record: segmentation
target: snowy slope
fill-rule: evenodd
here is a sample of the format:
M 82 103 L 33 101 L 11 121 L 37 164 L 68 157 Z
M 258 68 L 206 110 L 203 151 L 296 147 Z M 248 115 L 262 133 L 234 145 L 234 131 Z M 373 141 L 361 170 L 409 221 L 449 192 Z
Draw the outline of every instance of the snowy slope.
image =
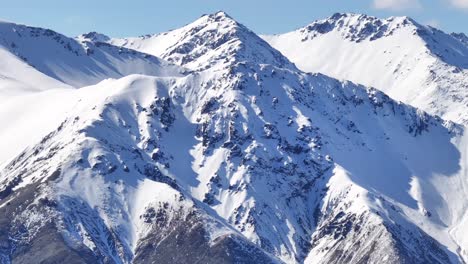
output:
M 16 93 L 15 89 L 11 89 L 10 83 L 17 83 L 19 93 L 23 90 L 43 90 L 47 87 L 72 86 L 77 88 L 97 83 L 108 78 L 119 78 L 131 74 L 164 75 L 178 75 L 178 67 L 172 67 L 166 62 L 152 56 L 123 48 L 115 47 L 105 43 L 96 43 L 84 39 L 78 40 L 67 37 L 51 30 L 27 26 L 6 22 L 0 22 L 0 54 L 2 61 L 9 61 L 0 70 L 0 74 L 8 83 L 1 82 L 0 91 L 11 94 Z
M 421 25 L 408 17 L 393 17 L 386 19 L 380 19 L 364 15 L 352 14 L 336 14 L 327 19 L 317 21 L 303 28 L 288 33 L 262 37 L 286 56 L 300 68 L 308 72 L 320 72 L 336 78 L 348 80 L 378 88 L 392 97 L 453 121 L 464 123 L 468 122 L 467 108 L 468 102 L 468 47 L 462 43 L 463 35 L 449 35 L 435 28 Z
M 71 87 L 57 80 L 43 74 L 6 50 L 0 48 L 0 56 L 2 63 L 0 66 L 0 98 L 23 94 L 31 92 L 54 88 L 71 88 Z
M 76 104 L 68 101 L 70 97 L 74 97 L 67 90 L 97 83 L 108 78 L 118 78 L 132 74 L 141 74 L 163 76 L 182 76 L 185 70 L 153 56 L 104 43 L 94 42 L 105 38 L 95 33 L 85 34 L 76 39 L 70 38 L 51 30 L 26 26 L 8 22 L 0 22 L 0 58 L 2 62 L 0 68 L 0 123 L 5 124 L 0 131 L 1 140 L 0 145 L 0 164 L 4 163 L 26 147 L 36 142 L 57 126 L 67 115 L 67 111 Z M 43 101 L 50 97 L 51 100 L 45 105 Z
M 210 243 L 219 243 L 240 236 L 233 230 L 215 218 L 199 211 L 193 202 L 176 187 L 175 181 L 161 173 L 159 167 L 144 150 L 143 143 L 147 144 L 157 139 L 159 131 L 152 129 L 152 122 L 158 126 L 162 125 L 147 112 L 143 112 L 136 102 L 146 105 L 155 100 L 157 95 L 165 95 L 164 87 L 172 82 L 172 79 L 155 79 L 143 76 L 130 76 L 118 81 L 106 81 L 99 85 L 66 92 L 74 96 L 61 96 L 70 104 L 75 105 L 68 115 L 68 119 L 61 123 L 56 130 L 44 138 L 32 150 L 27 150 L 9 165 L 7 170 L 15 170 L 18 166 L 20 174 L 14 173 L 13 183 L 19 183 L 18 188 L 25 191 L 14 192 L 17 196 L 5 204 L 11 182 L 7 182 L 1 192 L 2 206 L 7 209 L 24 196 L 35 195 L 33 203 L 36 207 L 17 215 L 17 220 L 26 225 L 28 232 L 22 239 L 12 239 L 10 246 L 25 249 L 27 253 L 14 256 L 16 261 L 30 262 L 35 248 L 34 237 L 43 237 L 35 230 L 45 229 L 52 233 L 56 228 L 68 247 L 94 257 L 91 262 L 108 260 L 114 263 L 128 263 L 132 258 L 139 259 L 139 251 L 145 251 L 145 239 L 174 228 L 182 228 L 182 232 L 200 239 L 198 233 L 192 234 L 185 230 L 200 225 L 210 238 Z M 261 255 L 259 261 L 271 258 L 241 237 L 238 244 Z M 22 172 L 25 167 L 32 169 L 27 175 Z M 134 138 L 133 133 L 141 133 L 140 138 Z M 12 225 L 11 232 L 21 232 Z M 55 99 L 48 96 L 43 102 Z M 47 223 L 54 223 L 54 227 L 47 227 Z M 155 239 L 155 241 L 163 240 L 163 236 Z M 39 158 L 30 157 L 24 158 L 30 154 Z M 23 217 L 27 217 L 27 223 L 23 222 Z M 186 222 L 193 223 L 185 228 Z M 152 136 L 145 139 L 146 133 Z M 197 253 L 202 257 L 204 251 Z M 2 230 L 11 230 L 3 226 Z M 213 252 L 207 255 L 214 257 Z M 60 173 L 60 180 L 56 180 Z
M 161 52 L 162 57 L 191 70 L 175 76 L 132 75 L 79 89 L 54 89 L 28 95 L 26 101 L 29 108 L 20 109 L 15 102 L 5 107 L 28 116 L 24 122 L 12 124 L 17 131 L 51 131 L 37 142 L 18 142 L 15 158 L 2 167 L 0 179 L 0 260 L 25 263 L 66 259 L 71 262 L 150 263 L 155 262 L 200 263 L 404 263 L 457 263 L 468 258 L 468 245 L 464 234 L 468 227 L 467 204 L 467 172 L 467 136 L 464 128 L 393 100 L 378 90 L 316 74 L 303 73 L 259 37 L 224 13 L 204 16 L 183 28 L 152 38 L 171 37 L 162 43 L 171 43 Z M 44 122 L 33 122 L 33 113 L 40 110 L 52 116 Z M 35 103 L 52 107 L 41 110 Z

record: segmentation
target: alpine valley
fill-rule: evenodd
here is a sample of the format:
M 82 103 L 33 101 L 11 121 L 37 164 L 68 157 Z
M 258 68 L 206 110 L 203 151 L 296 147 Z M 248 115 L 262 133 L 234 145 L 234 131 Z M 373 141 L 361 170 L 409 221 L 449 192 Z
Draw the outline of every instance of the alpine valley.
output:
M 260 37 L 222 11 L 199 18 L 184 27 L 164 33 L 120 39 L 93 32 L 71 38 L 51 30 L 0 22 L 0 240 L 0 263 L 358 263 L 468 263 L 468 38 L 463 34 L 448 34 L 405 17 L 382 19 L 356 14 L 337 14 L 290 33 Z

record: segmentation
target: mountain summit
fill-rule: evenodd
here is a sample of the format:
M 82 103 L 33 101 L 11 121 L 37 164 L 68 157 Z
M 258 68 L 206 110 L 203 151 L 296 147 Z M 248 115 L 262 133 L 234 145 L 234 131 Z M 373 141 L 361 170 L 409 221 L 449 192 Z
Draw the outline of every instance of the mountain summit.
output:
M 137 38 L 113 39 L 110 42 L 111 44 L 141 51 L 157 56 L 174 63 L 192 69 L 203 69 L 207 67 L 211 67 L 215 64 L 220 64 L 244 62 L 254 62 L 258 64 L 262 64 L 279 65 L 283 67 L 295 68 L 289 61 L 276 50 L 272 48 L 263 40 L 250 30 L 230 17 L 230 16 L 223 12 L 219 12 L 209 15 L 205 15 L 193 22 L 179 29 L 159 34 L 146 36 Z
M 304 34 L 304 41 L 311 39 L 319 35 L 328 33 L 332 31 L 339 31 L 345 39 L 354 42 L 360 42 L 364 40 L 376 40 L 380 38 L 392 35 L 396 30 L 407 27 L 420 27 L 415 21 L 408 17 L 394 17 L 384 20 L 374 17 L 361 14 L 347 13 L 336 13 L 327 19 L 316 21 L 305 27 L 299 30 Z
M 468 102 L 468 48 L 463 40 L 463 35 L 451 35 L 434 28 L 422 25 L 407 17 L 393 17 L 386 19 L 381 19 L 365 15 L 353 14 L 342 14 L 338 13 L 325 20 L 320 20 L 298 30 L 279 35 L 263 36 L 272 46 L 279 50 L 300 68 L 305 71 L 312 72 L 320 72 L 341 79 L 349 80 L 378 88 L 392 97 L 453 121 L 464 123 L 468 122 L 467 108 Z

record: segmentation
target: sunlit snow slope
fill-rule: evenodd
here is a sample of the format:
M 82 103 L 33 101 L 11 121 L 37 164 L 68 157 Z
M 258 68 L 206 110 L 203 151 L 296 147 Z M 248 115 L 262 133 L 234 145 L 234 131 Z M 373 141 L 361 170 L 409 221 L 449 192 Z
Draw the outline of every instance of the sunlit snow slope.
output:
M 468 48 L 465 35 L 459 34 L 449 35 L 435 28 L 424 26 L 407 17 L 393 17 L 386 19 L 380 19 L 364 15 L 352 14 L 336 14 L 327 19 L 317 21 L 303 28 L 288 33 L 262 37 L 286 56 L 300 68 L 305 71 L 312 72 L 320 72 L 341 79 L 349 80 L 380 89 L 392 97 L 453 121 L 464 123 L 468 123 Z
M 0 164 L 39 139 L 52 130 L 58 121 L 64 120 L 68 110 L 75 105 L 67 101 L 69 94 L 66 90 L 85 86 L 97 83 L 108 78 L 118 78 L 132 74 L 141 74 L 163 76 L 181 76 L 185 70 L 150 55 L 104 43 L 92 43 L 91 34 L 76 39 L 67 37 L 51 30 L 21 25 L 8 22 L 0 22 L 0 89 L 0 123 L 4 124 L 0 132 L 0 150 Z M 45 104 L 45 99 L 51 99 Z
M 132 50 L 114 46 L 104 43 L 96 43 L 83 39 L 70 38 L 51 30 L 27 26 L 6 22 L 0 22 L 0 55 L 3 62 L 0 75 L 9 82 L 0 86 L 0 95 L 5 93 L 16 94 L 24 90 L 46 89 L 47 87 L 70 86 L 78 88 L 84 86 L 94 84 L 107 78 L 117 78 L 132 74 L 162 75 L 167 74 L 176 74 L 175 68 L 155 57 Z M 17 82 L 19 89 L 13 89 L 6 85 Z

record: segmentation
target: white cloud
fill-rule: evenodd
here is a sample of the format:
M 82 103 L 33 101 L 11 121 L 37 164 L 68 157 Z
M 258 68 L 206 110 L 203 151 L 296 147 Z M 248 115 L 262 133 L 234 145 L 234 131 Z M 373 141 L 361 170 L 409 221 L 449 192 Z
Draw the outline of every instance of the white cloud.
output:
M 379 9 L 397 10 L 414 9 L 421 8 L 421 4 L 420 4 L 419 0 L 374 0 L 373 3 L 374 8 Z M 452 1 L 456 1 L 467 2 L 468 0 L 450 0 Z
M 459 8 L 468 9 L 468 0 L 452 0 L 450 1 L 453 6 Z

